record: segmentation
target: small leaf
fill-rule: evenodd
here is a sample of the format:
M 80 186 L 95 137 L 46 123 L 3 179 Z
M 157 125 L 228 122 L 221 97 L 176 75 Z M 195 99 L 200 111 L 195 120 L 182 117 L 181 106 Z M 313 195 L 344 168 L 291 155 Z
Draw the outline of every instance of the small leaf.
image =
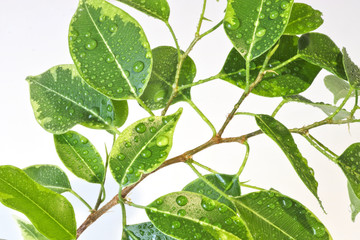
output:
M 329 91 L 331 91 L 334 96 L 334 104 L 336 104 L 340 99 L 345 98 L 350 90 L 350 86 L 349 83 L 344 80 L 333 75 L 329 75 L 325 77 L 324 80 L 325 85 Z M 351 95 L 354 96 L 354 93 Z
M 343 64 L 343 56 L 339 49 L 331 39 L 327 36 L 323 34 L 317 33 L 308 33 L 301 36 L 298 47 L 299 47 L 298 53 L 299 53 L 301 58 L 313 64 L 321 67 L 341 78 L 346 80 Z
M 360 90 L 360 70 L 358 66 L 351 60 L 345 48 L 343 48 L 343 63 L 346 75 L 349 82 L 352 87 L 358 90 Z
M 235 212 L 225 205 L 216 201 L 196 193 L 188 192 L 175 192 L 161 197 L 150 204 L 146 210 L 147 215 L 155 226 L 161 231 L 177 239 L 186 239 L 191 238 L 211 240 L 225 239 L 240 240 L 253 239 L 243 221 Z
M 255 192 L 236 198 L 234 202 L 240 214 L 247 224 L 255 240 L 266 239 L 272 240 L 289 239 L 298 240 L 311 239 L 328 240 L 332 239 L 329 233 L 325 227 L 316 217 L 316 216 L 300 203 L 286 196 L 274 191 L 261 191 L 259 192 Z
M 268 50 L 279 40 L 285 29 L 289 19 L 293 3 L 293 0 L 276 1 L 256 0 L 249 1 L 247 0 L 229 0 L 227 7 L 224 22 L 225 31 L 235 47 L 246 60 L 253 60 Z
M 26 240 L 48 240 L 48 238 L 47 238 L 40 233 L 32 224 L 25 221 L 17 217 L 15 217 L 17 223 L 21 230 L 23 239 Z
M 175 239 L 166 235 L 161 232 L 150 222 L 139 223 L 141 224 L 131 225 L 127 225 L 124 230 L 124 234 L 123 235 L 122 240 L 139 240 L 137 239 L 146 240 L 155 240 L 153 239 L 160 240 L 175 240 Z
M 138 22 L 122 10 L 103 0 L 80 0 L 78 8 L 70 23 L 69 34 L 69 42 L 70 52 L 74 62 L 80 74 L 84 80 L 96 90 L 113 99 L 131 99 L 138 98 L 146 86 L 149 79 L 152 67 L 152 59 L 150 46 L 142 29 Z
M 350 201 L 350 206 L 352 214 L 351 213 L 351 218 L 353 222 L 355 221 L 356 217 L 360 211 L 360 198 L 357 197 L 350 183 L 348 181 L 347 188 L 348 186 L 348 190 Z
M 290 17 L 289 22 L 285 30 L 284 34 L 287 35 L 298 35 L 307 33 L 315 30 L 323 24 L 322 14 L 319 10 L 315 10 L 310 6 L 306 4 L 302 3 L 294 3 Z
M 76 227 L 75 216 L 73 208 L 66 198 L 61 195 L 42 186 L 34 181 L 22 170 L 12 166 L 0 166 L 0 201 L 6 206 L 22 213 L 27 216 L 34 226 L 46 237 L 50 239 L 54 239 L 71 240 L 76 239 Z
M 143 174 L 151 172 L 161 165 L 166 159 L 172 147 L 172 139 L 176 124 L 183 110 L 179 109 L 176 113 L 168 116 L 160 116 L 145 118 L 134 123 L 125 129 L 116 140 L 110 154 L 110 158 L 109 162 L 111 171 L 116 181 L 123 187 L 136 183 L 140 179 Z
M 57 153 L 64 164 L 70 171 L 78 177 L 83 179 L 91 183 L 103 183 L 105 171 L 104 166 L 102 159 L 100 155 L 96 149 L 89 140 L 80 134 L 74 131 L 70 131 L 66 133 L 59 135 L 54 135 L 54 141 Z
M 54 165 L 33 165 L 35 166 L 31 166 L 24 169 L 23 170 L 26 174 L 36 182 L 45 187 L 60 194 L 71 190 L 71 186 L 68 178 L 64 171 L 63 171 L 58 167 Z
M 256 115 L 256 120 L 257 124 L 263 132 L 271 138 L 282 150 L 287 157 L 294 168 L 298 175 L 306 186 L 311 192 L 318 200 L 321 206 L 321 202 L 318 196 L 317 191 L 318 184 L 315 178 L 313 169 L 309 167 L 307 161 L 301 154 L 289 130 L 282 124 L 270 116 L 266 115 Z
M 178 53 L 175 48 L 166 46 L 161 46 L 153 49 L 153 70 L 147 87 L 141 97 L 140 97 L 149 108 L 153 110 L 161 109 L 165 107 L 172 94 L 177 69 L 178 59 Z M 183 62 L 180 74 L 178 85 L 179 87 L 192 83 L 196 74 L 196 68 L 195 64 L 191 58 L 188 55 Z M 190 88 L 180 91 L 171 104 L 181 101 L 186 101 L 191 99 L 190 92 Z
M 167 1 L 165 0 L 155 0 L 157 1 L 149 0 L 117 0 L 130 6 L 146 14 L 155 18 L 157 18 L 165 22 L 167 22 L 169 18 L 170 12 L 170 8 Z

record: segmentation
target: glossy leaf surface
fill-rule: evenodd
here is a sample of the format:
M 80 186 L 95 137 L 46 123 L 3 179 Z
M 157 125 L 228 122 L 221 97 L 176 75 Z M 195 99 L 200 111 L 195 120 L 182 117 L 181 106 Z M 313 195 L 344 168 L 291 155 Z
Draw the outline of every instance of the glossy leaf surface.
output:
M 294 3 L 288 24 L 285 30 L 284 34 L 289 35 L 298 35 L 307 33 L 315 30 L 323 24 L 322 13 L 319 11 L 314 9 L 310 6 L 306 4 L 302 3 Z
M 175 192 L 161 197 L 150 204 L 146 210 L 147 215 L 155 226 L 164 233 L 177 239 L 186 239 L 190 236 L 196 237 L 196 239 L 216 240 L 221 239 L 244 240 L 252 238 L 248 230 L 243 221 L 235 212 L 225 205 L 216 201 L 196 193 L 188 192 Z
M 360 198 L 357 197 L 352 187 L 348 181 L 348 191 L 350 200 L 351 218 L 353 222 L 355 221 L 356 217 L 360 211 Z
M 6 206 L 25 214 L 39 232 L 50 239 L 56 239 L 71 240 L 76 239 L 76 227 L 75 216 L 73 208 L 66 198 L 61 195 L 42 186 L 31 179 L 24 171 L 12 166 L 0 166 L 0 202 Z
M 336 104 L 340 99 L 345 98 L 350 90 L 350 86 L 349 83 L 344 80 L 333 75 L 329 75 L 324 78 L 324 83 L 328 90 L 331 91 L 334 96 L 334 104 Z M 351 95 L 354 96 L 354 94 Z
M 104 177 L 104 165 L 101 157 L 97 150 L 87 138 L 78 133 L 73 131 L 66 132 L 68 133 L 58 135 L 54 135 L 54 141 L 57 153 L 64 164 L 70 171 L 78 177 L 92 183 L 97 183 L 102 184 Z
M 176 113 L 168 116 L 160 116 L 145 118 L 134 123 L 125 129 L 116 140 L 110 154 L 110 169 L 116 181 L 123 187 L 136 183 L 144 173 L 148 173 L 154 170 L 162 164 L 166 159 L 171 149 L 174 130 L 177 122 L 183 110 L 179 109 Z
M 166 235 L 161 232 L 150 222 L 146 222 L 142 223 L 133 225 L 128 225 L 125 227 L 123 235 L 122 240 L 139 240 L 137 239 L 146 240 L 155 240 L 153 239 L 160 240 L 173 240 L 175 239 L 171 237 Z
M 242 217 L 247 224 L 255 240 L 265 239 L 278 240 L 286 240 L 291 239 L 296 240 L 313 239 L 325 240 L 332 239 L 329 233 L 322 223 L 316 218 L 316 216 L 305 207 L 298 202 L 286 196 L 274 191 L 262 191 L 260 192 L 254 192 L 235 199 L 235 204 Z
M 139 97 L 146 86 L 150 76 L 152 65 L 151 49 L 144 33 L 138 22 L 125 12 L 109 3 L 103 0 L 80 0 L 78 8 L 71 22 L 69 32 L 69 42 L 70 52 L 76 66 L 80 74 L 86 82 L 98 91 L 113 99 L 129 99 Z
M 350 58 L 345 48 L 343 48 L 343 63 L 346 75 L 349 82 L 352 87 L 358 90 L 360 89 L 360 69 Z
M 172 94 L 177 69 L 178 59 L 178 53 L 175 48 L 167 46 L 160 46 L 152 50 L 153 56 L 153 70 L 147 87 L 141 97 L 141 98 L 149 108 L 153 110 L 160 109 L 165 107 Z M 180 74 L 178 86 L 181 86 L 193 83 L 196 73 L 196 68 L 195 64 L 191 58 L 188 55 L 183 62 Z M 190 87 L 179 92 L 171 104 L 181 101 L 186 101 L 191 99 L 190 92 Z
M 58 167 L 54 165 L 33 165 L 35 166 L 31 166 L 24 169 L 23 170 L 26 174 L 36 182 L 45 187 L 60 194 L 68 191 L 71 190 L 71 186 L 68 178 L 64 171 L 63 171 Z
M 321 68 L 311 64 L 302 59 L 298 59 L 276 70 L 277 74 L 273 73 L 269 73 L 264 76 L 262 80 L 251 93 L 263 96 L 270 97 L 275 97 L 291 95 L 300 93 L 306 90 L 310 86 L 321 69 Z M 237 49 L 232 49 L 228 56 L 221 72 L 223 76 L 222 79 L 243 89 L 246 87 L 246 62 L 236 50 Z M 280 40 L 280 46 L 272 57 L 266 69 L 271 69 L 277 66 L 281 63 L 291 58 L 297 54 L 298 45 L 298 37 L 294 36 L 283 36 Z M 252 62 L 250 66 L 251 82 L 254 81 L 263 65 L 265 58 L 265 54 Z
M 279 40 L 285 29 L 289 19 L 293 2 L 293 0 L 276 1 L 264 0 L 254 0 L 250 1 L 246 0 L 229 0 L 228 3 L 224 20 L 224 25 L 225 31 L 235 47 L 245 59 L 251 60 L 256 58 L 268 50 Z
M 28 222 L 16 217 L 16 221 L 21 231 L 23 239 L 26 240 L 48 240 L 48 238 L 47 238 L 40 233 L 31 223 L 28 223 Z

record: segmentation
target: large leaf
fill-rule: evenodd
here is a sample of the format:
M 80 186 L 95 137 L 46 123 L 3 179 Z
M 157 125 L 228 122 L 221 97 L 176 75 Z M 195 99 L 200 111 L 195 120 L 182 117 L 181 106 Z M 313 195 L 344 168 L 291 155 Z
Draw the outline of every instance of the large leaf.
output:
M 351 216 L 352 221 L 354 222 L 356 217 L 360 211 L 360 198 L 357 197 L 353 189 L 352 188 L 351 184 L 348 182 L 347 186 L 348 188 L 349 198 L 350 200 Z
M 150 46 L 142 29 L 138 22 L 125 12 L 109 3 L 103 0 L 80 0 L 79 6 L 70 24 L 69 35 L 69 40 L 70 52 L 76 66 L 84 80 L 97 90 L 113 99 L 123 99 L 138 98 L 141 94 L 146 86 L 150 76 L 152 65 L 152 58 Z
M 68 178 L 64 172 L 58 167 L 54 165 L 34 165 L 23 169 L 26 174 L 36 182 L 47 188 L 56 192 L 60 194 L 71 190 L 71 186 Z
M 260 0 L 229 0 L 226 11 L 224 22 L 225 31 L 235 47 L 245 59 L 250 60 L 254 59 L 261 55 L 272 47 L 278 40 L 284 32 L 290 16 L 293 0 L 276 1 Z
M 176 113 L 168 116 L 161 116 L 145 118 L 134 123 L 125 129 L 116 140 L 110 154 L 110 169 L 115 179 L 122 187 L 136 183 L 144 173 L 148 173 L 153 171 L 165 161 L 172 147 L 172 139 L 176 124 L 183 110 L 179 109 Z
M 298 59 L 285 66 L 276 70 L 277 74 L 273 73 L 269 73 L 264 76 L 263 79 L 252 92 L 261 96 L 274 97 L 297 94 L 306 90 L 311 84 L 321 69 L 321 68 L 311 64 L 302 59 Z M 221 71 L 222 79 L 244 89 L 246 86 L 246 62 L 238 52 L 236 49 L 232 49 L 228 56 L 226 61 Z M 297 54 L 298 45 L 298 37 L 294 36 L 283 36 L 280 40 L 280 44 L 278 49 L 272 57 L 267 69 L 270 69 L 291 58 Z M 263 65 L 265 58 L 265 54 L 252 62 L 250 71 L 251 77 L 251 81 L 254 81 Z
M 296 201 L 275 191 L 262 191 L 260 192 L 254 192 L 235 199 L 235 204 L 241 216 L 247 224 L 254 239 L 255 240 L 265 239 L 270 240 L 309 240 L 311 239 L 328 240 L 332 239 L 329 233 L 325 227 L 316 217 L 316 216 L 305 207 Z
M 327 70 L 341 78 L 346 80 L 343 64 L 343 56 L 340 50 L 332 40 L 327 36 L 323 34 L 319 33 L 308 33 L 301 36 L 299 40 L 299 48 L 298 52 L 301 58 L 313 64 L 321 67 Z
M 83 124 L 89 127 L 95 128 L 112 129 L 119 127 L 124 123 L 127 116 L 127 102 L 117 103 L 123 107 L 114 109 L 114 104 L 110 99 L 99 93 L 86 84 L 81 78 L 73 65 L 60 65 L 52 68 L 44 73 L 37 76 L 31 76 L 27 77 L 30 87 L 30 92 L 31 102 L 35 116 L 40 125 L 46 130 L 55 134 L 60 134 L 67 131 L 77 124 Z
M 147 215 L 155 226 L 164 233 L 177 239 L 201 239 L 212 240 L 225 239 L 240 240 L 253 239 L 243 221 L 235 212 L 225 205 L 216 201 L 196 193 L 188 192 L 175 192 L 161 197 L 150 204 L 146 210 Z
M 88 139 L 78 133 L 73 131 L 66 132 L 68 133 L 58 135 L 54 135 L 54 141 L 57 153 L 64 164 L 68 169 L 78 177 L 92 183 L 103 183 L 105 171 L 104 166 L 102 159 L 100 155 L 96 149 Z
M 350 90 L 350 86 L 349 83 L 344 80 L 333 75 L 329 75 L 324 78 L 324 83 L 328 90 L 331 91 L 334 96 L 334 104 L 336 104 L 340 99 L 345 98 Z M 354 93 L 351 95 L 354 96 Z
M 43 235 L 50 239 L 54 239 L 71 240 L 76 239 L 76 227 L 75 216 L 73 208 L 66 198 L 57 193 L 42 186 L 31 179 L 24 171 L 12 166 L 0 166 L 0 202 L 8 207 L 23 213 Z
M 352 87 L 358 90 L 360 90 L 360 69 L 350 58 L 345 48 L 343 48 L 343 63 L 346 75 L 349 82 Z
M 20 229 L 24 240 L 48 240 L 48 238 L 47 238 L 40 233 L 31 223 L 28 223 L 28 222 L 16 217 L 17 218 L 15 218 Z
M 310 6 L 306 4 L 302 3 L 294 3 L 289 21 L 289 22 L 285 30 L 284 34 L 289 35 L 298 35 L 307 33 L 312 31 L 316 29 L 322 25 L 323 23 L 322 14 L 319 10 L 315 10 Z
M 152 50 L 153 56 L 153 68 L 150 80 L 147 87 L 141 97 L 141 98 L 150 109 L 154 110 L 164 108 L 172 94 L 173 90 L 173 86 L 177 69 L 178 59 L 178 53 L 175 48 L 167 46 L 160 46 Z M 191 58 L 188 55 L 183 62 L 179 77 L 178 86 L 186 85 L 192 83 L 196 74 L 196 68 L 195 64 Z M 180 91 L 171 104 L 181 101 L 186 101 L 191 99 L 190 92 L 190 88 Z
M 145 240 L 155 240 L 153 239 L 160 240 L 173 240 L 175 239 L 171 237 L 166 235 L 161 232 L 150 222 L 145 222 L 139 224 L 133 225 L 129 225 L 125 226 L 124 232 L 122 238 L 122 240 L 140 240 L 138 239 Z
M 263 132 L 271 138 L 282 150 L 287 157 L 294 168 L 298 175 L 306 186 L 318 200 L 321 205 L 321 203 L 317 193 L 317 188 L 318 184 L 315 178 L 313 169 L 308 166 L 307 160 L 303 157 L 298 148 L 289 130 L 281 123 L 270 116 L 266 115 L 256 115 L 256 120 L 257 124 Z

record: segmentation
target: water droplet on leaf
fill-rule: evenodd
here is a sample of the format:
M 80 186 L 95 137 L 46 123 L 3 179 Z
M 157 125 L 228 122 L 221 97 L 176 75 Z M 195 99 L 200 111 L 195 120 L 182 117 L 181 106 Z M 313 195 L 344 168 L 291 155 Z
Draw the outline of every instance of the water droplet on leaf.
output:
M 97 41 L 93 39 L 92 39 L 88 41 L 85 46 L 86 49 L 91 50 L 95 49 L 97 46 Z
M 144 133 L 146 130 L 147 129 L 144 123 L 139 123 L 135 128 L 136 132 L 140 133 Z
M 178 196 L 176 199 L 176 203 L 180 206 L 185 206 L 188 202 L 188 200 L 186 196 Z
M 137 61 L 133 66 L 134 73 L 135 72 L 141 72 L 144 68 L 144 63 L 140 61 Z

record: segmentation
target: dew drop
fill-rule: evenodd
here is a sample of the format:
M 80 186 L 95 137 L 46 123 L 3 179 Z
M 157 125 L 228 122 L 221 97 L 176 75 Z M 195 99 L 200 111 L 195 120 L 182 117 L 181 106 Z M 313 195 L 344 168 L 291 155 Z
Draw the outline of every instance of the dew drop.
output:
M 234 36 L 238 39 L 242 38 L 242 34 L 240 33 L 238 33 Z
M 154 94 L 154 102 L 159 102 L 163 100 L 165 98 L 166 92 L 166 91 L 162 89 L 158 91 Z
M 265 18 L 265 14 L 261 13 L 259 16 L 260 19 L 264 19 Z
M 183 195 L 179 196 L 176 198 L 176 203 L 180 206 L 185 206 L 188 202 L 188 200 L 186 196 L 181 196 Z
M 86 43 L 85 48 L 89 50 L 94 50 L 97 46 L 97 41 L 93 39 L 90 40 Z
M 257 37 L 263 37 L 266 33 L 266 29 L 262 28 L 263 29 L 258 30 L 256 34 Z
M 118 93 L 122 93 L 123 92 L 123 88 L 121 87 L 120 87 L 116 90 L 117 92 Z
M 115 60 L 113 55 L 108 55 L 105 60 L 106 60 L 107 63 L 111 63 L 115 61 L 113 60 Z
M 169 143 L 169 138 L 165 136 L 159 136 L 157 139 L 156 143 L 158 147 L 164 147 L 168 145 Z
M 86 137 L 81 137 L 80 140 L 80 142 L 84 144 L 88 143 L 88 139 L 84 138 Z
M 115 33 L 117 31 L 118 27 L 116 24 L 113 24 L 109 27 L 109 31 L 113 33 Z
M 123 77 L 125 78 L 129 78 L 130 74 L 130 72 L 126 70 L 123 72 Z
M 241 24 L 240 25 L 240 20 L 236 18 L 234 18 L 230 21 L 232 22 L 225 22 L 225 28 L 227 28 L 229 30 L 235 30 L 239 28 Z
M 133 66 L 134 73 L 135 72 L 141 72 L 144 68 L 144 63 L 140 61 L 137 61 Z
M 84 37 L 85 36 L 86 37 L 90 37 L 92 35 L 90 34 L 92 33 L 89 32 L 85 33 Z
M 160 198 L 156 200 L 156 204 L 158 205 L 162 205 L 163 204 L 163 200 L 164 199 Z
M 185 216 L 187 214 L 186 210 L 182 209 L 180 209 L 177 213 L 177 215 L 181 216 Z
M 180 228 L 181 224 L 179 221 L 173 221 L 171 227 L 174 229 L 176 229 Z
M 224 213 L 229 209 L 225 206 L 223 205 L 218 208 L 219 212 Z
M 324 227 L 320 225 L 319 225 L 317 226 L 316 226 L 312 228 L 313 232 L 314 235 L 319 238 L 323 237 L 326 233 L 326 231 Z
M 281 203 L 284 208 L 287 209 L 291 208 L 293 204 L 291 200 L 286 198 L 282 200 Z
M 125 177 L 122 182 L 124 184 L 126 184 L 128 182 L 128 178 L 126 177 Z
M 86 53 L 85 52 L 81 52 L 79 55 L 80 58 L 85 58 L 86 57 Z
M 231 218 L 227 218 L 225 221 L 226 226 L 227 225 L 231 225 L 233 222 Z
M 201 217 L 199 220 L 206 223 L 210 223 L 210 220 L 206 217 Z
M 133 145 L 129 142 L 125 142 L 125 147 L 128 148 L 132 146 Z
M 104 22 L 105 20 L 105 16 L 100 16 L 99 19 L 100 22 Z
M 87 155 L 89 153 L 88 150 L 84 150 L 82 153 L 85 155 Z
M 139 123 L 135 128 L 136 132 L 140 133 L 144 133 L 146 130 L 147 129 L 144 123 Z
M 151 133 L 155 133 L 156 132 L 156 128 L 155 127 L 151 127 L 150 130 Z
M 215 202 L 211 199 L 202 199 L 201 206 L 202 206 L 204 210 L 208 211 L 212 211 L 215 207 Z
M 269 16 L 270 18 L 270 19 L 274 20 L 275 19 L 279 16 L 279 13 L 276 11 L 272 11 Z
M 285 10 L 289 7 L 289 3 L 285 1 L 284 0 L 281 4 L 281 8 Z
M 107 106 L 107 111 L 110 112 L 113 110 L 113 107 L 110 105 Z
M 121 153 L 120 153 L 117 158 L 117 159 L 121 161 L 125 159 L 125 155 Z
M 141 154 L 142 157 L 147 158 L 151 157 L 152 153 L 149 149 L 146 149 L 142 151 Z
M 128 174 L 132 174 L 134 171 L 134 170 L 131 166 L 127 171 Z

